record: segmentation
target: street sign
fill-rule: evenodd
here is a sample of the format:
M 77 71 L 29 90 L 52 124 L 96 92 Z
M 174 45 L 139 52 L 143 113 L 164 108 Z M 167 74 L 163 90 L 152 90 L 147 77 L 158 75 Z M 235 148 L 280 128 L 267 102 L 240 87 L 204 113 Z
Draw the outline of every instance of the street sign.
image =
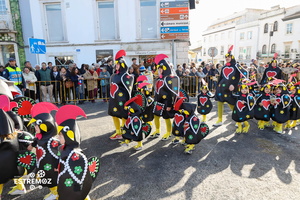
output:
M 161 34 L 161 39 L 185 39 L 189 37 L 189 33 L 163 33 L 165 34 Z
M 189 20 L 189 15 L 187 14 L 171 14 L 169 15 L 161 15 L 160 17 L 161 21 L 165 21 L 178 20 Z
M 218 52 L 217 48 L 213 47 L 210 47 L 208 50 L 208 55 L 211 57 L 215 57 L 218 53 Z
M 173 8 L 162 8 L 161 7 L 160 12 L 163 16 L 163 14 L 185 14 L 189 13 L 189 8 L 187 7 L 177 7 Z
M 161 23 L 160 24 L 161 26 L 160 31 L 161 35 L 161 39 L 173 39 L 171 40 L 178 39 L 189 39 L 189 5 L 188 0 L 184 0 L 180 1 L 165 1 L 160 3 L 160 19 Z
M 161 21 L 161 27 L 168 26 L 176 26 L 174 27 L 179 26 L 187 26 L 189 25 L 189 21 L 187 20 L 173 20 L 171 21 Z
M 188 33 L 189 31 L 189 27 L 187 26 L 180 26 L 176 27 L 162 27 L 161 29 L 161 33 Z
M 29 45 L 30 53 L 35 54 L 45 54 L 46 52 L 46 43 L 44 39 L 29 38 Z

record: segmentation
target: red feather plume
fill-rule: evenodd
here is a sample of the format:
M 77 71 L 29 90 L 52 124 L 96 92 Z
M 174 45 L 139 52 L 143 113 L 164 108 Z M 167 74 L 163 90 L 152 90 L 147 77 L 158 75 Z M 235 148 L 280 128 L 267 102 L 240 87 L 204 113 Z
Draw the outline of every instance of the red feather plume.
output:
M 228 50 L 228 54 L 229 53 L 233 50 L 233 46 L 232 44 Z
M 142 75 L 137 78 L 137 82 L 141 82 L 146 81 L 149 79 L 144 75 Z
M 150 84 L 151 83 L 144 82 L 139 84 L 138 83 L 138 88 L 141 89 L 145 86 Z
M 117 60 L 122 57 L 125 56 L 126 56 L 126 51 L 124 50 L 119 50 L 115 56 L 115 60 Z
M 274 53 L 274 58 L 275 60 L 278 56 L 278 53 Z
M 162 60 L 165 58 L 168 58 L 168 56 L 164 54 L 160 54 L 156 56 L 154 60 L 155 63 L 157 64 Z
M 55 105 L 49 102 L 42 102 L 35 104 L 31 109 L 31 114 L 33 118 L 38 115 L 42 113 L 49 113 L 54 110 L 58 111 L 58 107 Z
M 181 97 L 183 98 L 179 98 L 174 105 L 174 110 L 177 111 L 181 108 L 180 107 L 184 101 L 185 101 L 186 97 Z
M 82 116 L 86 118 L 87 118 L 86 114 L 85 113 L 80 107 L 73 105 L 64 105 L 66 106 L 62 106 L 58 111 L 55 116 L 55 119 L 58 125 L 60 125 L 60 124 L 68 119 L 73 119 L 75 120 L 78 116 Z

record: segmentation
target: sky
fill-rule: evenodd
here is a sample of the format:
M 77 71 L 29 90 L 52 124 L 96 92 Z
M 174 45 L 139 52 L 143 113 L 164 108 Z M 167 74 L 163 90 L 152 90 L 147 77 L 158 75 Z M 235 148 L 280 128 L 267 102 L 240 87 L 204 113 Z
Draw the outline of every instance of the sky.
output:
M 270 9 L 272 6 L 279 5 L 286 8 L 296 5 L 300 5 L 300 0 L 199 0 L 199 4 L 196 4 L 196 9 L 190 10 L 190 35 L 191 45 L 194 46 L 201 36 L 203 31 L 214 21 L 219 18 L 225 17 L 230 15 L 236 12 L 242 11 L 246 8 L 266 9 Z

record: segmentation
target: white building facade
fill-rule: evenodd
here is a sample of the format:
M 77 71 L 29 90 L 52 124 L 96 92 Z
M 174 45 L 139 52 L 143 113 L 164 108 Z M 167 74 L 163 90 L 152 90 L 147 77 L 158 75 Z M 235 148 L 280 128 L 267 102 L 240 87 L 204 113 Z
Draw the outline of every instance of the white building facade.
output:
M 292 59 L 300 59 L 300 22 L 300 6 L 296 6 L 288 8 L 280 8 L 279 6 L 275 6 L 269 11 L 262 13 L 259 22 L 260 26 L 259 45 L 260 43 L 257 53 L 258 59 L 268 61 L 273 57 L 274 53 L 278 53 L 278 58 L 284 61 L 288 61 Z
M 105 57 L 114 56 L 118 50 L 123 49 L 127 52 L 126 60 L 128 64 L 131 64 L 131 59 L 134 57 L 140 61 L 145 59 L 149 60 L 162 53 L 168 55 L 171 62 L 182 63 L 188 61 L 188 41 L 175 41 L 173 49 L 171 40 L 160 40 L 160 20 L 159 16 L 160 0 L 73 0 L 21 0 L 20 5 L 24 35 L 23 35 L 26 46 L 27 44 L 26 53 L 27 60 L 38 63 L 43 61 L 48 62 L 52 62 L 56 65 L 65 65 L 71 62 L 75 62 L 78 66 L 82 63 L 90 64 L 98 62 Z M 47 54 L 41 54 L 37 55 L 29 53 L 28 40 L 31 37 L 35 38 L 46 39 Z M 172 49 L 177 52 L 173 59 L 172 55 Z
M 218 52 L 217 56 L 214 59 L 214 63 L 220 63 L 224 64 L 225 59 L 224 56 L 231 45 L 234 45 L 233 53 L 238 61 L 242 62 L 249 63 L 254 59 L 267 62 L 272 58 L 275 52 L 279 54 L 279 59 L 286 60 L 295 59 L 299 59 L 300 41 L 300 5 L 289 8 L 281 8 L 278 6 L 274 6 L 269 10 L 249 9 L 239 12 L 215 22 L 204 31 L 202 35 L 202 39 L 200 44 L 197 48 L 197 61 L 202 60 L 206 62 L 211 62 L 212 58 L 208 54 L 208 50 L 211 46 L 217 48 Z

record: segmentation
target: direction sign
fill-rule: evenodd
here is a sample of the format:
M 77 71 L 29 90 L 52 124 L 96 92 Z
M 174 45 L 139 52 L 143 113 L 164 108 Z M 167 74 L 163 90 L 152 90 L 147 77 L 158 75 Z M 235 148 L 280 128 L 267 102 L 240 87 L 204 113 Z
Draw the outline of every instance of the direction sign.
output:
M 160 6 L 161 8 L 165 8 L 180 7 L 189 7 L 188 2 L 189 1 L 174 1 L 172 2 L 161 2 Z
M 29 38 L 29 45 L 30 53 L 35 54 L 45 54 L 46 52 L 46 43 L 44 39 Z
M 160 16 L 161 24 L 160 22 L 161 27 L 160 29 L 161 35 L 161 39 L 188 39 L 189 37 L 189 4 L 187 0 L 177 1 L 172 1 L 170 0 L 169 2 L 165 1 L 160 3 Z
M 161 15 L 160 17 L 161 21 L 177 20 L 189 20 L 189 15 L 187 14 L 172 14 L 168 15 Z
M 161 21 L 161 27 L 168 26 L 187 26 L 189 25 L 189 21 L 187 20 L 174 20 L 170 21 Z
M 218 53 L 218 52 L 217 48 L 213 47 L 210 47 L 208 50 L 208 55 L 211 57 L 215 57 Z
M 189 34 L 188 32 L 186 33 L 162 33 L 161 35 L 161 39 L 185 39 L 189 38 Z
M 161 29 L 161 33 L 185 33 L 187 32 L 188 34 L 189 30 L 189 27 L 187 26 L 182 26 L 178 27 L 162 27 Z
M 189 13 L 189 8 L 187 7 L 177 7 L 179 8 L 175 7 L 177 8 L 162 8 L 161 7 L 160 12 L 163 16 L 163 14 L 182 14 Z

